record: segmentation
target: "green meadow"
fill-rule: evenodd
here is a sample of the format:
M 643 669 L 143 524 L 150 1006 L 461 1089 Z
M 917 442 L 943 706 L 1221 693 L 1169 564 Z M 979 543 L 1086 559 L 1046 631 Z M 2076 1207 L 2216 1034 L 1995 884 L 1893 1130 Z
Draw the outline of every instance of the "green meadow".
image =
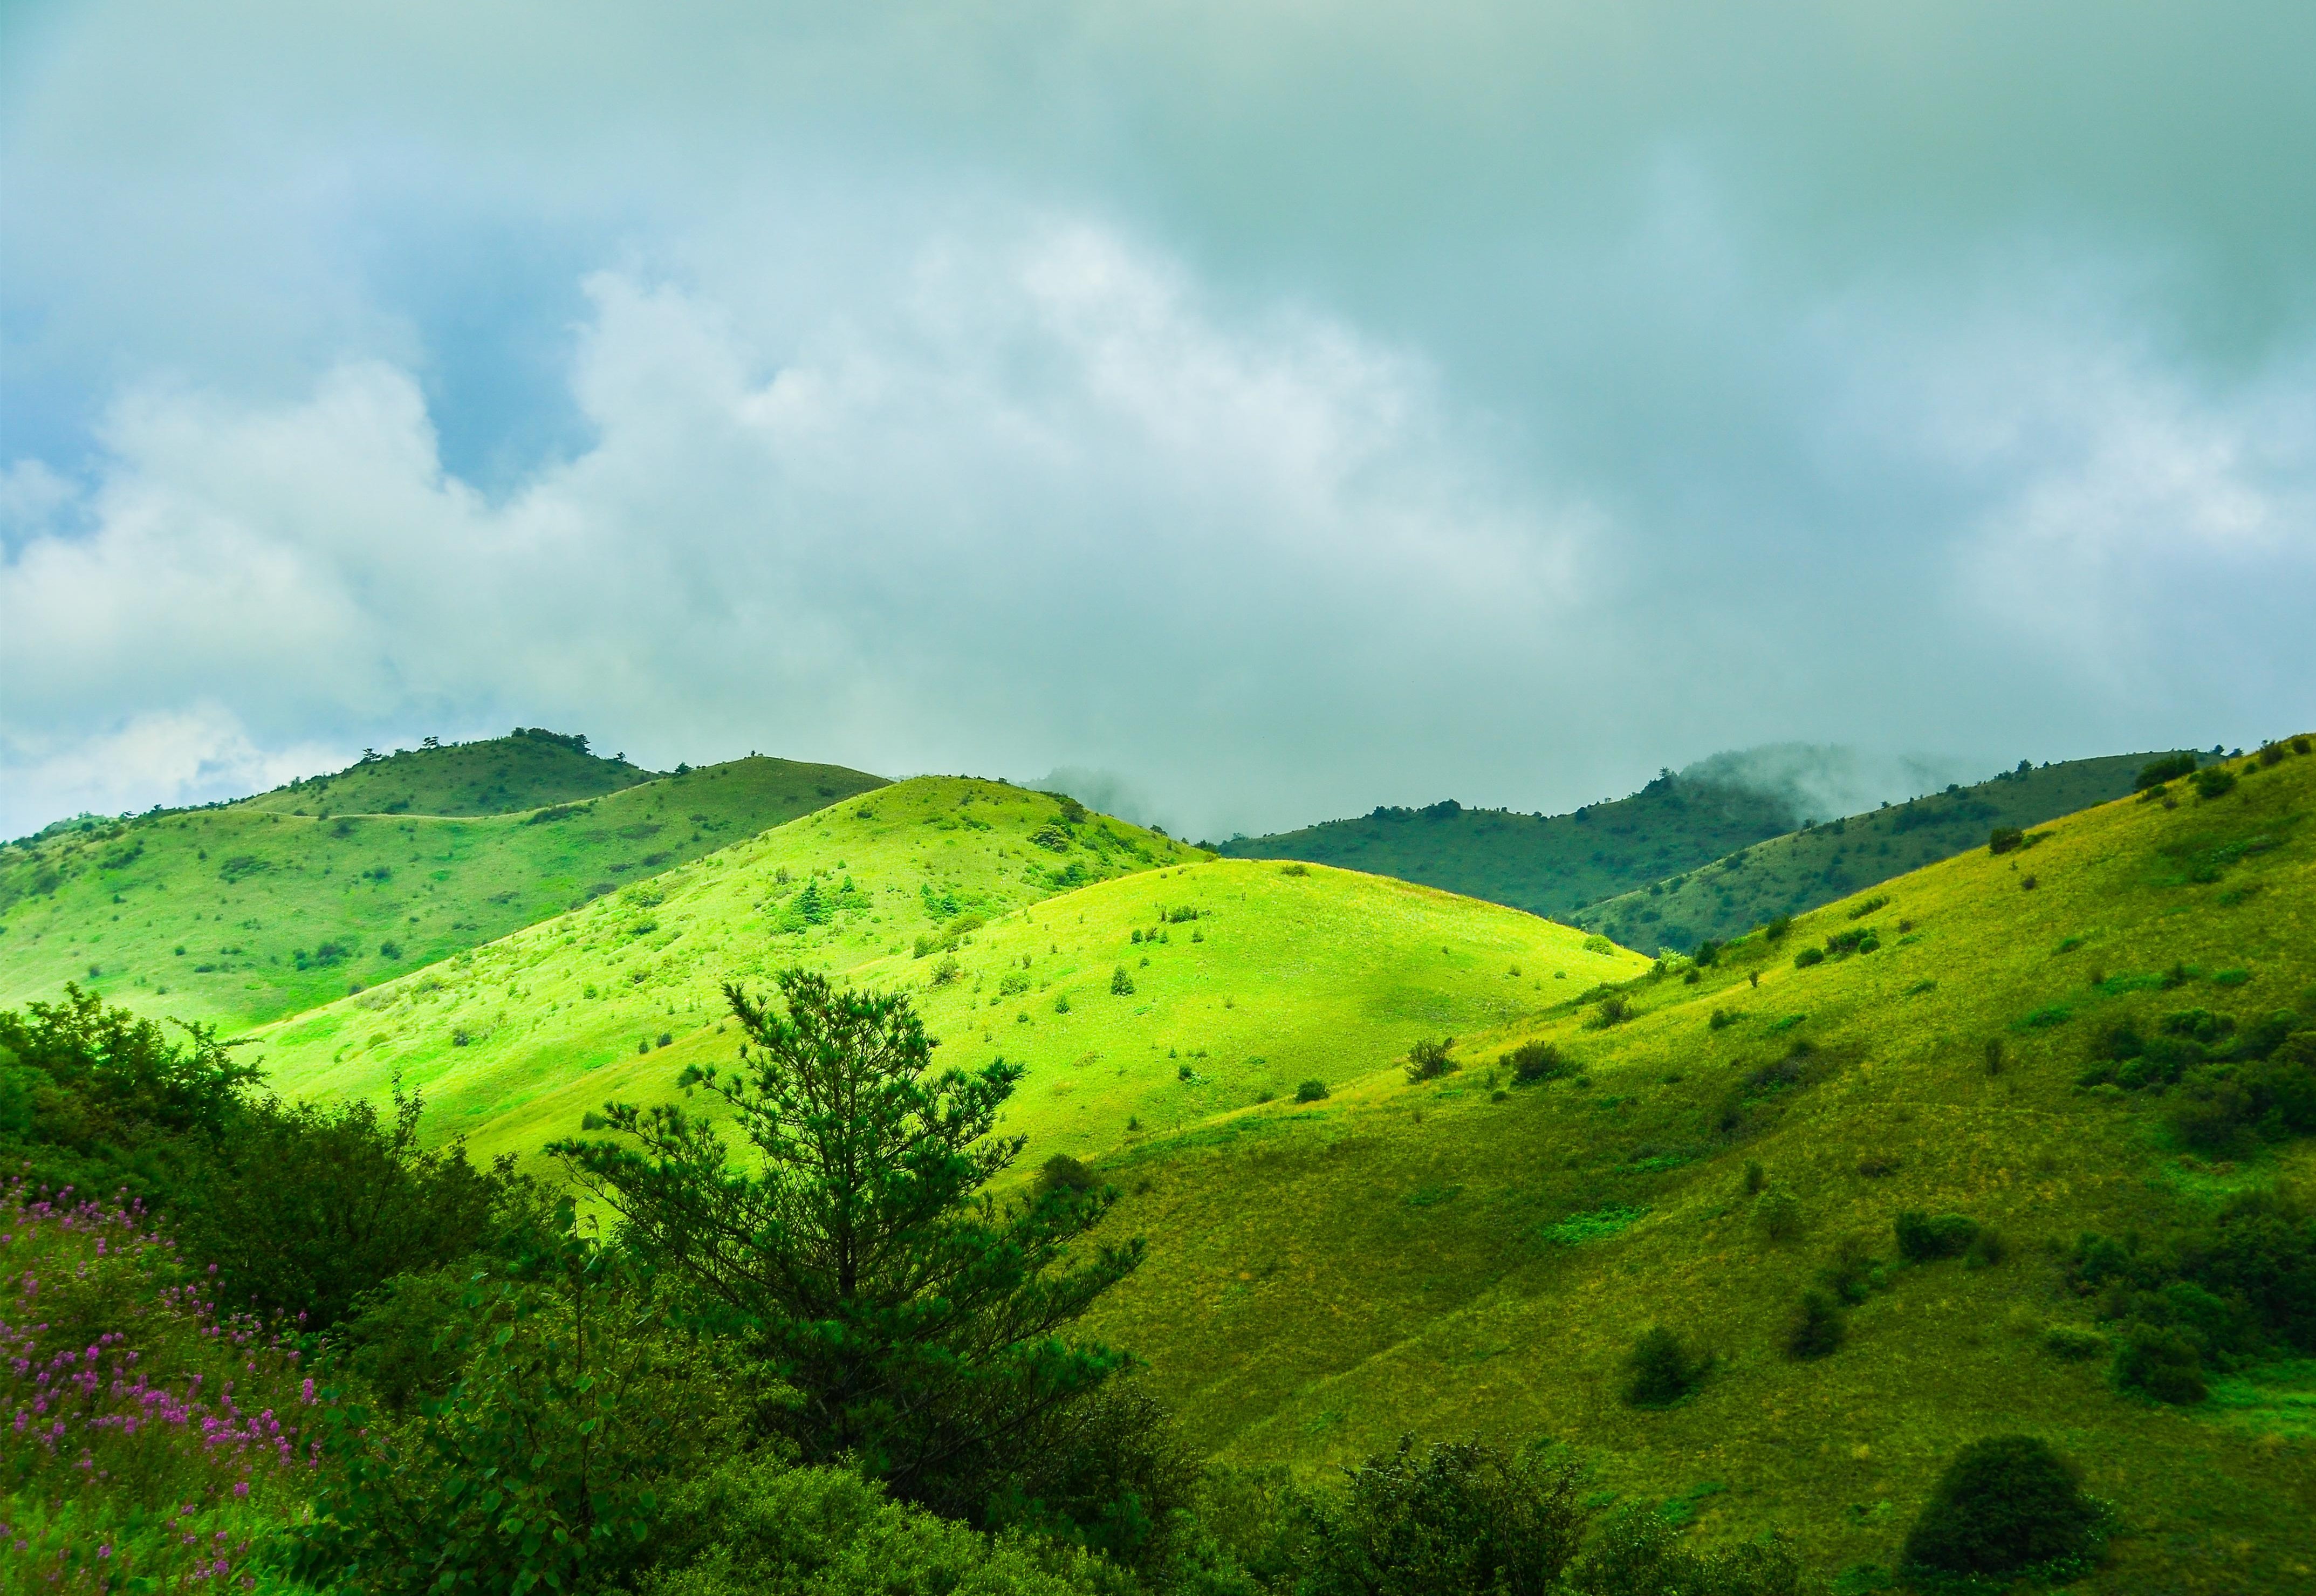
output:
M 505 815 L 598 798 L 653 780 L 655 773 L 628 762 L 623 754 L 607 758 L 589 753 L 585 736 L 520 727 L 508 736 L 370 755 L 343 771 L 304 779 L 244 800 L 238 807 L 302 815 L 410 813 L 436 816 Z
M 800 962 L 868 985 L 911 989 L 951 1065 L 976 1065 L 1001 1054 L 1029 1069 L 1007 1121 L 1039 1149 L 1090 1156 L 1320 1081 L 1332 1084 L 1375 1071 L 1423 1037 L 1503 1025 L 1566 993 L 1646 967 L 1636 956 L 1517 912 L 1381 878 L 1312 867 L 1225 860 L 1040 793 L 969 779 L 918 778 L 839 805 L 431 968 L 344 999 L 261 1033 L 268 1077 L 285 1093 L 383 1096 L 396 1077 L 427 1093 L 438 1133 L 463 1132 L 477 1152 L 530 1152 L 610 1097 L 656 1098 L 683 1065 L 734 1058 L 719 986 Z
M 2241 1130 L 2222 1151 L 2195 1152 L 2176 1128 L 2189 1087 L 2117 1085 L 2100 1054 L 2124 1021 L 2142 1033 L 2316 1023 L 2316 759 L 2291 754 L 2272 769 L 2250 761 L 2225 795 L 2117 801 L 2058 821 L 2010 853 L 1979 847 L 1741 941 L 1706 969 L 1683 961 L 1459 1042 L 1460 1070 L 1423 1084 L 1380 1068 L 1314 1105 L 1254 1105 L 1119 1151 L 1102 1168 L 1125 1194 L 1110 1233 L 1149 1237 L 1149 1262 L 1095 1310 L 1094 1328 L 1147 1359 L 1151 1386 L 1182 1412 L 1199 1442 L 1228 1459 L 1318 1472 L 1387 1447 L 1398 1434 L 1558 1438 L 1601 1461 L 1604 1490 L 1668 1502 L 1715 1538 L 1784 1529 L 1817 1567 L 1873 1590 L 1944 1461 L 1976 1436 L 2026 1430 L 2079 1460 L 2123 1521 L 2112 1565 L 2079 1588 L 2100 1592 L 2316 1590 L 2316 1450 L 2307 1443 L 2316 1369 L 2304 1361 L 2250 1369 L 2217 1382 L 2207 1403 L 2176 1408 L 2118 1391 L 2108 1376 L 2116 1334 L 2067 1272 L 2082 1232 L 2162 1244 L 2245 1191 L 2311 1189 L 2316 1140 Z M 1661 1412 L 1620 1401 L 1625 1358 L 1646 1325 L 1670 1326 L 1714 1365 L 1695 1394 Z M 1798 1299 L 1848 1250 L 1862 1292 L 1841 1350 L 1818 1361 L 1786 1356 L 1783 1339 Z M 2008 1239 L 2000 1262 L 1905 1263 L 1892 1245 L 1895 1217 L 1905 1209 L 1962 1214 Z M 1518 1087 L 1501 1055 L 1535 1039 L 1558 1048 L 1565 1072 Z
M 234 1029 L 302 1011 L 425 966 L 882 782 L 841 767 L 756 758 L 591 791 L 619 770 L 553 742 L 512 738 L 405 754 L 236 805 L 68 825 L 0 850 L 0 1005 L 57 998 L 68 981 L 143 1014 L 209 1021 Z M 381 812 L 407 794 L 454 808 L 499 789 L 538 806 L 518 814 Z M 378 812 L 343 807 L 354 799 L 382 805 Z

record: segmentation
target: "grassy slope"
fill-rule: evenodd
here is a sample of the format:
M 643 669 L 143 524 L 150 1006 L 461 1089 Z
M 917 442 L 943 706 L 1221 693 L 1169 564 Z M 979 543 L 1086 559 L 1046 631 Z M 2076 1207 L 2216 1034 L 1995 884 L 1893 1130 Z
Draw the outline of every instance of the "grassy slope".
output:
M 1634 947 L 1693 950 L 1704 938 L 1726 939 L 1781 914 L 1800 912 L 1984 843 L 1993 826 L 2028 827 L 2128 794 L 2137 771 L 2158 755 L 2141 753 L 2069 762 L 2009 773 L 1955 792 L 1933 795 L 1760 842 L 1713 863 L 1592 905 L 1569 916 L 1574 923 Z
M 301 780 L 245 800 L 236 807 L 296 814 L 365 814 L 405 813 L 441 816 L 473 816 L 516 813 L 546 806 L 598 798 L 653 779 L 654 773 L 619 759 L 603 759 L 551 739 L 518 735 L 430 749 L 404 751 L 366 761 L 338 772 Z
M 2189 1007 L 2316 1009 L 2316 758 L 2297 757 L 2212 803 L 2116 803 L 2056 822 L 2048 841 L 2021 855 L 1963 854 L 1884 885 L 1881 951 L 1798 970 L 1789 954 L 1851 923 L 1842 904 L 1807 915 L 1777 950 L 1752 937 L 1698 984 L 1643 983 L 1635 1021 L 1589 1030 L 1576 1009 L 1474 1043 L 1545 1035 L 1566 1047 L 1590 1074 L 1492 1099 L 1477 1068 L 1423 1087 L 1382 1070 L 1316 1106 L 1265 1105 L 1121 1154 L 1108 1167 L 1127 1196 L 1110 1223 L 1153 1240 L 1148 1265 L 1096 1311 L 1096 1330 L 1143 1353 L 1200 1441 L 1237 1458 L 1314 1467 L 1385 1446 L 1397 1434 L 1555 1435 L 1601 1456 L 1611 1487 L 1661 1498 L 1713 1485 L 1701 1520 L 1715 1533 L 1786 1526 L 1822 1568 L 1888 1562 L 1938 1468 L 1968 1439 L 2021 1429 L 2047 1436 L 2087 1466 L 2091 1488 L 2119 1503 L 2129 1534 L 2089 1591 L 2312 1591 L 2316 1437 L 2268 1409 L 2183 1411 L 2142 1406 L 2108 1388 L 2103 1365 L 2054 1361 L 2031 1333 L 2044 1323 L 2089 1323 L 2049 1251 L 2084 1229 L 2160 1231 L 2183 1210 L 2251 1184 L 2316 1178 L 2316 1143 L 2293 1142 L 2242 1164 L 2206 1164 L 2171 1147 L 2154 1101 L 2073 1086 L 2094 1025 Z M 1884 1259 L 1900 1208 L 1967 1211 L 2013 1238 L 2009 1262 L 1976 1273 L 1952 1262 L 1908 1269 L 1850 1317 L 1850 1344 L 1823 1364 L 1792 1363 L 1777 1351 L 1783 1318 L 1841 1234 L 1866 1235 Z M 1661 1319 L 1718 1353 L 1723 1366 L 1699 1395 L 1670 1411 L 1636 1413 L 1616 1399 L 1620 1361 L 1641 1326 Z M 1741 1180 L 1748 1158 L 1803 1204 L 1804 1235 L 1783 1246 L 1761 1237 Z M 1814 1045 L 1804 1084 L 1745 1100 L 1741 1081 L 1803 1039 Z M 1646 1212 L 1622 1232 L 1563 1245 L 1540 1227 L 1614 1208 Z M 2186 990 L 2144 990 L 2129 977 L 2184 964 L 2203 974 Z M 2010 1066 L 1989 1075 L 1987 1040 L 2004 1041 Z M 1893 1175 L 1861 1174 L 1869 1155 L 1894 1161 Z M 1733 1027 L 1709 1029 L 1714 1008 L 1738 1011 Z
M 488 941 L 564 908 L 586 894 L 675 865 L 881 782 L 880 779 L 837 767 L 753 758 L 628 787 L 539 825 L 521 816 L 348 816 L 322 819 L 243 806 L 142 816 L 0 850 L 0 1004 L 53 998 L 73 979 L 138 1012 L 244 1025 L 297 1012 Z M 325 942 L 351 950 L 341 959 L 313 960 Z
M 479 1152 L 530 1151 L 610 1097 L 663 1093 L 683 1064 L 732 1059 L 737 1038 L 723 1030 L 718 984 L 801 960 L 870 985 L 912 985 L 948 1062 L 975 1065 L 1000 1052 L 1029 1066 L 1008 1124 L 1030 1135 L 1036 1159 L 1060 1150 L 1091 1156 L 1136 1139 L 1199 1121 L 1310 1077 L 1340 1082 L 1398 1057 L 1418 1037 L 1504 1022 L 1559 994 L 1644 967 L 1632 954 L 1585 952 L 1580 934 L 1515 912 L 1394 881 L 1316 868 L 1289 876 L 1278 865 L 1221 860 L 1113 820 L 1090 818 L 1064 854 L 1031 843 L 1058 818 L 1053 799 L 995 783 L 929 777 L 788 825 L 650 884 L 276 1029 L 264 1060 L 277 1086 L 298 1093 L 379 1093 L 396 1071 L 428 1092 L 441 1128 L 466 1131 Z M 958 977 L 932 985 L 942 956 L 913 957 L 915 938 L 958 923 L 928 909 L 926 886 L 991 922 L 957 950 Z M 854 906 L 820 928 L 782 930 L 806 880 L 834 889 L 850 878 Z M 1056 896 L 1052 872 L 1073 864 L 1104 881 Z M 1201 912 L 1164 926 L 1166 941 L 1134 942 L 1165 910 Z M 1130 996 L 1110 991 L 1121 963 L 1136 988 Z
M 1371 815 L 1220 845 L 1228 857 L 1300 860 L 1395 877 L 1564 920 L 1583 904 L 1688 869 L 1788 830 L 1801 820 L 1784 799 L 1755 792 L 1668 775 L 1627 798 L 1551 817 L 1441 805 L 1422 810 L 1379 810 Z

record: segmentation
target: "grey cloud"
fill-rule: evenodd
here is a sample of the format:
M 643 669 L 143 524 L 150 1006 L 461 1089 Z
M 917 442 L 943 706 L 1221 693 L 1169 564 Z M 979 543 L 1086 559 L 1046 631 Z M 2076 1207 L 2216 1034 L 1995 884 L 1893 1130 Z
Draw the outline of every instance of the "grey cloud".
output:
M 1548 810 L 1612 794 L 1716 749 L 1787 741 L 1950 749 L 1974 769 L 2136 746 L 2246 741 L 2307 720 L 2316 649 L 2299 611 L 2316 585 L 2316 230 L 2296 153 L 2316 146 L 2309 8 L 1961 4 L 1907 14 L 1764 1 L 1741 7 L 803 7 L 98 6 L 13 9 L 0 25 L 0 157 L 13 176 L 1 263 L 0 743 L 11 830 L 72 807 L 208 795 L 291 756 L 548 720 L 669 764 L 762 746 L 886 769 L 1125 771 L 1167 823 L 1211 835 L 1442 797 Z

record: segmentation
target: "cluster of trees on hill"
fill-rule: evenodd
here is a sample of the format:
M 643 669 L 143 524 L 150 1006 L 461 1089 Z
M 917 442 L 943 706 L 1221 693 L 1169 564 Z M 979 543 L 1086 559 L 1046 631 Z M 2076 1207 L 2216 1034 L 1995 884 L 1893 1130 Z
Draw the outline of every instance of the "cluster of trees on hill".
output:
M 1405 1441 L 1332 1482 L 1203 1466 L 1135 1378 L 1132 1354 L 1073 1335 L 1083 1310 L 1140 1264 L 1140 1242 L 1088 1244 L 1116 1195 L 1075 1161 L 1056 1157 L 1013 1199 L 990 1197 L 1025 1149 L 995 1128 L 1020 1068 L 934 1069 L 931 1042 L 905 997 L 853 991 L 794 968 L 771 998 L 726 988 L 746 1045 L 736 1069 L 688 1071 L 680 1084 L 717 1110 L 611 1104 L 555 1149 L 605 1226 L 505 1163 L 478 1169 L 458 1146 L 422 1147 L 418 1098 L 397 1092 L 395 1112 L 280 1103 L 210 1031 L 189 1026 L 181 1039 L 83 994 L 0 1016 L 0 1153 L 16 1171 L 0 1219 L 6 1266 L 37 1311 L 6 1316 L 17 1444 L 0 1467 L 13 1556 L 29 1583 L 111 1591 L 207 1583 L 366 1592 L 626 1591 L 657 1596 L 771 1592 L 1200 1592 L 1200 1596 L 1452 1592 L 1783 1596 L 1812 1586 L 1781 1541 L 1707 1550 L 1643 1503 L 1608 1514 L 1581 1459 L 1553 1448 Z M 2013 1437 L 1959 1458 L 1909 1547 L 1925 1571 L 2068 1574 L 2097 1556 L 2105 1516 L 2040 1443 Z

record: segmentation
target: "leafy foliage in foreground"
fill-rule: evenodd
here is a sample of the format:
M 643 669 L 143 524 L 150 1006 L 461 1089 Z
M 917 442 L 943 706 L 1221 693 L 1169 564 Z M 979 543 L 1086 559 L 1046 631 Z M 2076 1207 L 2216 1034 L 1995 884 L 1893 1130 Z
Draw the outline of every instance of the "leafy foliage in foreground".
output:
M 904 1495 L 958 1513 L 976 1509 L 1036 1439 L 1040 1420 L 1090 1393 L 1126 1363 L 1106 1348 L 1066 1346 L 1057 1333 L 1140 1262 L 1138 1243 L 1104 1248 L 1091 1263 L 1067 1269 L 1067 1247 L 1106 1213 L 1113 1195 L 1048 1182 L 1028 1205 L 996 1215 L 973 1199 L 1020 1156 L 1023 1138 L 992 1134 L 1020 1072 L 999 1060 L 975 1073 L 929 1074 L 932 1044 L 905 997 L 843 989 L 801 967 L 781 972 L 778 1008 L 732 986 L 726 994 L 750 1045 L 734 1077 L 699 1072 L 754 1155 L 735 1164 L 721 1130 L 678 1106 L 610 1104 L 597 1123 L 623 1137 L 558 1143 L 583 1185 L 622 1217 L 629 1243 L 650 1262 L 684 1279 L 752 1359 L 796 1389 L 799 1401 L 762 1417 L 810 1463 L 849 1456 Z

